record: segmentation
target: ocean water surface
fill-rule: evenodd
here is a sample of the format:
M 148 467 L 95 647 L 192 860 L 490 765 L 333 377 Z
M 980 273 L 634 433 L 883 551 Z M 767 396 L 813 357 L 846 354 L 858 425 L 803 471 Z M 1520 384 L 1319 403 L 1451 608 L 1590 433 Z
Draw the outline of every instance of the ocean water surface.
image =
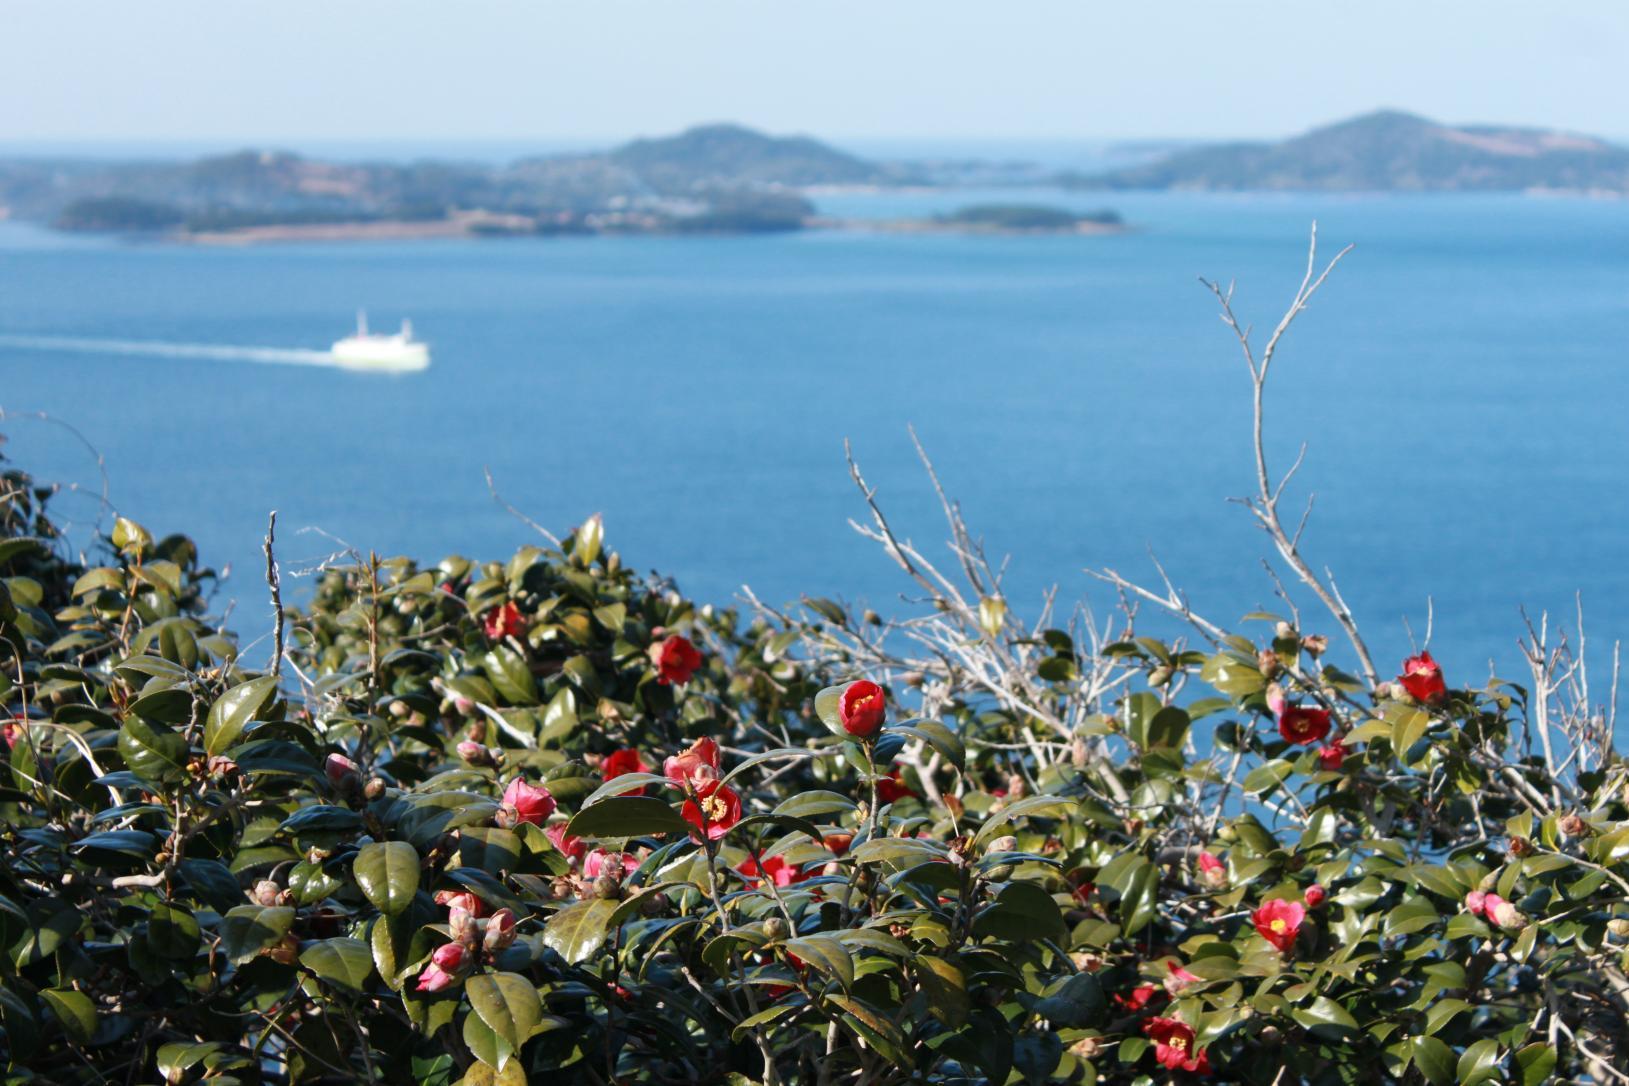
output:
M 481 473 L 488 465 L 506 499 L 560 532 L 598 510 L 625 561 L 673 575 L 689 594 L 726 604 L 745 583 L 771 602 L 828 594 L 896 611 L 912 586 L 845 522 L 866 513 L 843 464 L 846 437 L 899 530 L 942 556 L 943 524 L 906 432 L 913 425 L 992 556 L 1012 555 L 1005 588 L 1016 612 L 1032 613 L 1048 585 L 1107 610 L 1115 598 L 1083 570 L 1104 565 L 1151 579 L 1150 546 L 1199 610 L 1224 623 L 1276 601 L 1260 564 L 1269 544 L 1230 497 L 1251 489 L 1249 379 L 1199 275 L 1237 281 L 1236 308 L 1264 336 L 1282 313 L 1304 268 L 1308 224 L 1316 218 L 1326 254 L 1356 246 L 1285 342 L 1269 397 L 1270 452 L 1281 468 L 1308 442 L 1298 492 L 1318 495 L 1304 547 L 1316 563 L 1333 567 L 1380 660 L 1401 659 L 1434 600 L 1433 649 L 1457 675 L 1515 674 L 1521 608 L 1568 618 L 1581 592 L 1594 646 L 1629 632 L 1629 202 L 1496 196 L 1268 197 L 1030 192 L 850 194 L 822 199 L 832 216 L 888 218 L 1006 197 L 1120 209 L 1135 230 L 1115 237 L 982 237 L 837 230 L 768 237 L 539 239 L 199 248 L 72 238 L 0 223 L 0 403 L 6 455 L 44 478 L 100 487 L 94 460 L 67 430 L 25 416 L 41 411 L 87 434 L 105 459 L 115 508 L 159 531 L 190 531 L 211 563 L 230 566 L 235 627 L 252 634 L 265 605 L 258 552 L 268 510 L 278 509 L 282 560 L 293 568 L 348 544 L 389 554 L 498 556 L 535 537 L 491 500 Z M 429 372 L 393 378 L 306 366 L 6 345 L 5 335 L 315 349 L 346 333 L 358 306 L 380 327 L 409 316 L 435 356 Z M 62 509 L 89 525 L 96 502 L 69 494 Z

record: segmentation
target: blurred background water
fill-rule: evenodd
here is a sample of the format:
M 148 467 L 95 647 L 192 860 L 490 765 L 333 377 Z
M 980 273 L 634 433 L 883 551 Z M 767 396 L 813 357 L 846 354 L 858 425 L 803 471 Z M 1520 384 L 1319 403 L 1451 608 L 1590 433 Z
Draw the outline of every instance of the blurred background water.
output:
M 908 216 L 1000 198 L 1119 210 L 1135 229 L 1119 237 L 987 237 L 824 231 L 765 237 L 536 239 L 202 248 L 87 240 L 0 222 L 0 333 L 319 349 L 348 330 L 358 306 L 381 328 L 408 316 L 434 352 L 429 372 L 396 378 L 317 368 L 0 347 L 6 454 L 42 478 L 98 486 L 94 461 L 67 431 L 18 416 L 43 411 L 87 433 L 106 459 L 114 505 L 157 532 L 190 531 L 209 562 L 233 569 L 225 592 L 260 614 L 259 548 L 268 509 L 280 509 L 281 556 L 291 567 L 333 551 L 330 536 L 386 554 L 500 556 L 533 536 L 487 495 L 484 465 L 508 500 L 558 532 L 603 511 L 610 544 L 637 567 L 662 569 L 700 599 L 727 604 L 744 583 L 773 603 L 819 593 L 895 610 L 910 584 L 845 522 L 865 512 L 843 466 L 845 436 L 901 531 L 942 556 L 943 525 L 905 429 L 912 423 L 992 555 L 1012 554 L 1006 589 L 1016 611 L 1031 614 L 1047 585 L 1106 609 L 1114 599 L 1082 569 L 1107 565 L 1150 578 L 1149 545 L 1200 610 L 1225 623 L 1275 601 L 1259 562 L 1269 544 L 1230 497 L 1251 488 L 1248 377 L 1199 275 L 1237 281 L 1236 308 L 1264 334 L 1283 312 L 1304 267 L 1307 226 L 1316 218 L 1326 253 L 1357 245 L 1286 342 L 1268 401 L 1272 452 L 1281 468 L 1308 442 L 1299 488 L 1318 494 L 1305 549 L 1335 570 L 1381 661 L 1401 660 L 1435 599 L 1435 650 L 1456 677 L 1513 672 L 1521 606 L 1570 616 L 1579 591 L 1599 645 L 1629 631 L 1629 424 L 1629 202 L 1470 195 L 1345 197 L 1025 192 L 828 195 L 821 209 L 844 218 Z M 63 508 L 88 524 L 95 504 L 70 495 Z

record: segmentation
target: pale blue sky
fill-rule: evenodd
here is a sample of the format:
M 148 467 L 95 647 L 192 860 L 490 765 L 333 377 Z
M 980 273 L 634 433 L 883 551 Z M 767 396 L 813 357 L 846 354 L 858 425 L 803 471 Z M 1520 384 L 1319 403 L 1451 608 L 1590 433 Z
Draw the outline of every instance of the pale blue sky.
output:
M 234 141 L 615 139 L 722 119 L 837 138 L 1073 139 L 1281 135 L 1385 104 L 1447 120 L 1517 122 L 1629 137 L 1629 3 L 1484 0 L 1236 0 L 1232 3 L 1057 0 L 533 0 L 527 3 L 478 0 L 4 0 L 0 10 L 0 143 L 96 140 Z

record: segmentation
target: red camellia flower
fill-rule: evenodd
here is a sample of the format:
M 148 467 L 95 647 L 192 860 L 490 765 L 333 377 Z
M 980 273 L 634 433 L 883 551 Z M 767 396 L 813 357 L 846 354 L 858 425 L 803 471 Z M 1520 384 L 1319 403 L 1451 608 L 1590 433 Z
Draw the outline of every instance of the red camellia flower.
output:
M 1309 744 L 1322 741 L 1331 729 L 1330 713 L 1323 709 L 1298 706 L 1286 706 L 1279 718 L 1278 726 L 1281 736 L 1287 741 L 1294 744 Z
M 1210 1070 L 1208 1057 L 1204 1051 L 1194 1051 L 1195 1031 L 1178 1019 L 1154 1017 L 1143 1023 L 1143 1031 L 1154 1043 L 1156 1061 L 1167 1070 L 1182 1070 L 1206 1075 Z
M 1258 933 L 1282 953 L 1288 953 L 1293 947 L 1300 928 L 1305 918 L 1305 907 L 1299 902 L 1276 899 L 1265 903 L 1252 912 L 1252 921 Z
M 664 773 L 672 781 L 694 791 L 704 783 L 716 779 L 719 772 L 719 747 L 712 738 L 701 738 L 680 754 L 667 758 L 664 763 Z
M 716 840 L 724 836 L 741 818 L 741 802 L 738 794 L 718 781 L 710 781 L 697 788 L 694 797 L 685 801 L 681 808 L 681 816 L 694 827 L 692 837 Z
M 545 835 L 554 847 L 574 864 L 583 860 L 587 850 L 586 842 L 581 838 L 567 835 L 565 823 L 555 823 L 544 828 Z
M 511 600 L 498 607 L 488 610 L 483 617 L 483 629 L 487 638 L 491 641 L 498 641 L 508 637 L 519 637 L 525 630 L 525 623 L 522 615 L 518 608 Z
M 8 720 L 0 729 L 3 733 L 4 741 L 8 747 L 14 747 L 17 741 L 24 733 L 28 723 L 21 717 Z
M 1075 900 L 1082 904 L 1086 904 L 1095 892 L 1096 888 L 1094 883 L 1088 881 L 1072 886 L 1071 893 Z
M 624 774 L 649 772 L 652 767 L 644 763 L 639 752 L 631 747 L 616 751 L 605 757 L 602 763 L 602 780 L 609 781 Z M 621 796 L 642 796 L 648 792 L 644 785 L 617 794 Z
M 1174 996 L 1179 994 L 1191 984 L 1202 982 L 1202 978 L 1188 970 L 1174 961 L 1168 963 L 1168 976 L 1164 983 L 1166 990 Z
M 1340 771 L 1346 754 L 1345 742 L 1337 741 L 1318 749 L 1317 757 L 1320 768 L 1325 771 L 1332 772 Z
M 804 872 L 799 865 L 789 863 L 779 856 L 765 858 L 761 866 L 749 858 L 735 869 L 748 878 L 751 888 L 760 885 L 762 878 L 766 878 L 778 888 L 784 888 L 812 877 L 813 871 Z
M 1161 994 L 1159 989 L 1152 985 L 1141 985 L 1136 987 L 1129 993 L 1117 993 L 1112 997 L 1116 1003 L 1126 1010 L 1132 1012 L 1137 1012 L 1147 1008 L 1151 1001 Z
M 867 679 L 850 683 L 843 691 L 839 700 L 839 715 L 844 730 L 853 738 L 866 739 L 874 737 L 882 728 L 886 712 L 886 694 L 881 686 Z
M 1441 669 L 1429 652 L 1422 652 L 1405 660 L 1402 674 L 1398 679 L 1410 696 L 1423 703 L 1432 704 L 1439 702 L 1446 696 L 1447 690 Z
M 663 685 L 681 685 L 689 681 L 695 671 L 701 666 L 702 656 L 689 640 L 679 635 L 671 635 L 651 647 L 650 656 L 658 672 L 658 682 Z
M 532 785 L 518 776 L 508 786 L 503 794 L 501 813 L 511 813 L 512 823 L 527 822 L 541 826 L 554 811 L 557 804 L 546 787 Z
M 834 855 L 841 856 L 845 854 L 852 843 L 853 833 L 833 833 L 823 837 L 822 842 L 827 849 L 831 851 Z
M 879 804 L 889 804 L 907 796 L 916 798 L 917 794 L 900 780 L 900 771 L 897 767 L 889 775 L 878 777 L 876 783 Z
M 1324 887 L 1315 883 L 1308 887 L 1304 893 L 1304 902 L 1309 909 L 1318 909 L 1326 902 L 1328 894 Z

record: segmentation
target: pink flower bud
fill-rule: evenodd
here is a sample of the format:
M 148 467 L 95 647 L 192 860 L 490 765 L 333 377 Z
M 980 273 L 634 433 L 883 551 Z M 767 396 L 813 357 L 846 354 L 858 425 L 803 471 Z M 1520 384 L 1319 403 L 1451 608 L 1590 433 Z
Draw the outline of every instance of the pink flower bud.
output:
M 361 779 L 359 766 L 352 760 L 342 754 L 330 753 L 325 762 L 325 773 L 330 784 L 337 789 L 345 789 L 359 783 Z
M 1269 709 L 1275 717 L 1281 715 L 1287 704 L 1287 699 L 1281 685 L 1275 683 L 1266 687 L 1265 699 Z
M 516 918 L 512 910 L 505 908 L 495 913 L 486 923 L 483 945 L 486 952 L 495 953 L 503 950 L 512 945 L 516 937 Z
M 513 822 L 528 822 L 541 826 L 555 809 L 556 803 L 547 788 L 530 784 L 524 778 L 516 777 L 507 787 L 502 798 L 502 806 L 513 812 Z
M 1304 891 L 1304 902 L 1308 908 L 1317 909 L 1323 906 L 1327 899 L 1327 892 L 1321 885 L 1314 883 Z
M 491 750 L 482 744 L 474 741 L 466 740 L 457 744 L 456 751 L 460 758 L 471 766 L 487 767 L 495 764 L 495 759 Z
M 431 959 L 434 964 L 441 968 L 450 972 L 457 972 L 464 968 L 467 963 L 468 953 L 465 947 L 457 943 L 447 943 L 437 948 L 432 954 Z
M 1513 903 L 1499 898 L 1496 905 L 1491 903 L 1495 900 L 1491 894 L 1485 916 L 1501 928 L 1509 930 L 1519 929 L 1525 926 L 1527 918 Z
M 478 922 L 470 911 L 461 907 L 455 906 L 449 909 L 448 925 L 449 931 L 455 943 L 472 948 L 479 940 L 480 930 Z

